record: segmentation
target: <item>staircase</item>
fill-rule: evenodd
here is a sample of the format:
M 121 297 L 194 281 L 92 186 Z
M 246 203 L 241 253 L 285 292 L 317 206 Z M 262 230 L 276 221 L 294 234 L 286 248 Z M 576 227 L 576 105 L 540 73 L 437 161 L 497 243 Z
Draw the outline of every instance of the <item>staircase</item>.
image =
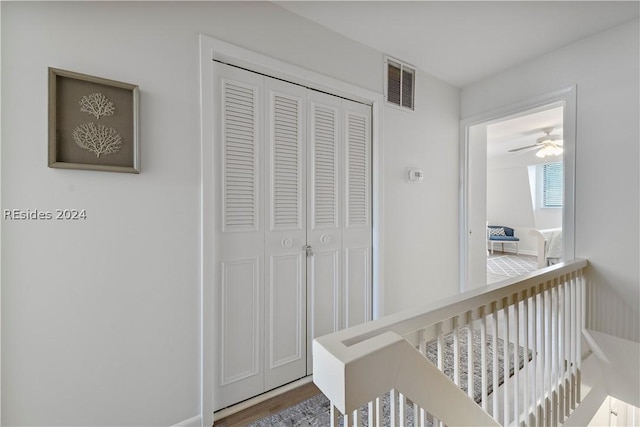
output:
M 417 426 L 508 425 L 526 426 L 587 425 L 609 395 L 638 406 L 638 367 L 640 361 L 637 343 L 586 329 L 587 297 L 585 274 L 586 259 L 558 264 L 500 284 L 462 294 L 441 303 L 388 316 L 316 339 L 313 344 L 314 382 L 331 401 L 331 423 L 336 426 L 413 425 Z M 589 386 L 583 390 L 583 364 L 589 355 L 589 366 L 593 367 Z

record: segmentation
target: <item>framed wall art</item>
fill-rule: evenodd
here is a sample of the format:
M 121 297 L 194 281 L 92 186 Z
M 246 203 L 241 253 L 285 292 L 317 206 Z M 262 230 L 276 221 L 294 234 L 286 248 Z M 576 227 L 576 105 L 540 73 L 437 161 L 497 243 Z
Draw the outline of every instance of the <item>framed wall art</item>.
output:
M 92 170 L 135 173 L 140 173 L 138 122 L 139 89 L 137 85 L 129 84 L 49 67 L 49 141 L 48 166 L 55 168 Z

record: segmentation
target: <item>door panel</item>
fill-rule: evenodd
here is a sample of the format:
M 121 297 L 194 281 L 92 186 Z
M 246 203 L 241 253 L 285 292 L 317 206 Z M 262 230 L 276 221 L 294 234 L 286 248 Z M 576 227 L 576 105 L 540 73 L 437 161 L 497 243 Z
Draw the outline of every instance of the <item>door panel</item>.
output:
M 372 319 L 372 278 L 371 247 L 372 243 L 371 224 L 371 107 L 362 104 L 342 99 L 343 129 L 343 138 L 342 157 L 345 163 L 341 168 L 344 172 L 344 187 L 342 243 L 342 252 L 344 271 L 343 281 L 344 285 L 344 327 L 350 327 Z
M 259 374 L 259 348 L 261 340 L 259 334 L 260 320 L 258 316 L 260 312 L 259 299 L 258 258 L 223 262 L 222 296 L 221 313 L 222 322 L 221 357 L 222 372 L 221 385 L 227 385 Z M 248 310 L 237 310 L 241 306 L 245 306 Z
M 266 331 L 265 390 L 271 389 L 302 377 L 306 374 L 306 258 L 306 218 L 305 141 L 305 104 L 306 88 L 265 77 L 267 129 L 266 154 L 265 160 L 268 192 L 265 199 L 268 229 L 265 234 L 265 249 L 269 262 L 266 267 L 267 286 L 266 293 Z
M 311 346 L 314 338 L 341 329 L 343 322 L 341 315 L 342 271 L 340 252 L 342 244 L 342 236 L 340 220 L 341 194 L 340 156 L 341 152 L 341 98 L 309 90 L 307 94 L 308 104 L 308 188 L 308 213 L 310 226 L 307 231 L 307 244 L 311 246 L 313 254 L 307 258 L 309 271 L 308 277 L 310 293 L 307 306 L 308 310 L 307 317 L 309 322 L 307 347 L 309 356 L 307 362 L 307 375 L 312 372 Z
M 268 296 L 266 309 L 267 317 L 266 325 L 267 331 L 266 341 L 265 391 L 287 383 L 304 376 L 306 372 L 306 333 L 305 328 L 306 322 L 305 313 L 306 279 L 303 274 L 305 261 L 301 254 L 271 256 L 269 284 L 266 291 Z
M 325 335 L 341 329 L 340 322 L 340 302 L 339 249 L 325 249 L 314 253 L 308 260 L 309 271 L 308 278 L 309 295 L 307 316 L 308 320 L 307 361 L 307 375 L 312 374 L 312 354 L 311 350 L 313 338 Z
M 261 195 L 264 191 L 261 163 L 263 139 L 262 76 L 220 65 L 215 67 L 217 77 L 213 93 L 216 109 L 214 116 L 217 142 L 214 149 L 216 180 L 214 199 L 218 201 L 221 211 L 214 233 L 215 247 L 214 276 L 219 283 L 214 284 L 216 351 L 214 374 L 214 409 L 219 409 L 262 392 L 264 380 L 264 369 L 261 362 L 264 358 L 264 234 L 263 201 Z
M 350 327 L 371 320 L 371 274 L 371 263 L 370 265 L 371 254 L 369 246 L 361 248 L 347 248 L 344 250 L 345 258 L 345 298 L 345 327 Z

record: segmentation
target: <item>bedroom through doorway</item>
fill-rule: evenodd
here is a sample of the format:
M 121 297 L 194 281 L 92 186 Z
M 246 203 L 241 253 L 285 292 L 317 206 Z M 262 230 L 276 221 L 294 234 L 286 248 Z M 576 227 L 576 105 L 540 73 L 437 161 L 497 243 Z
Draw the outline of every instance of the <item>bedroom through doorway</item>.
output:
M 463 238 L 461 242 L 463 267 L 461 289 L 467 290 L 497 283 L 573 258 L 573 168 L 575 129 L 574 88 L 543 101 L 462 122 L 462 128 L 466 137 L 463 146 Z

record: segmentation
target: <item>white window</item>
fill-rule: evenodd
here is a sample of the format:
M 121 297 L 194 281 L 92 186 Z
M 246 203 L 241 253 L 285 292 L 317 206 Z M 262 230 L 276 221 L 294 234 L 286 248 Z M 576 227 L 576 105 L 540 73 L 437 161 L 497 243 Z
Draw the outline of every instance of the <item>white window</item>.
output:
M 401 107 L 412 110 L 414 109 L 415 79 L 415 70 L 399 61 L 387 57 L 385 60 L 386 67 L 385 71 L 386 79 L 386 99 L 388 103 Z
M 547 163 L 543 165 L 543 208 L 561 208 L 563 205 L 563 191 L 564 187 L 563 178 L 563 165 L 562 161 L 557 163 Z

